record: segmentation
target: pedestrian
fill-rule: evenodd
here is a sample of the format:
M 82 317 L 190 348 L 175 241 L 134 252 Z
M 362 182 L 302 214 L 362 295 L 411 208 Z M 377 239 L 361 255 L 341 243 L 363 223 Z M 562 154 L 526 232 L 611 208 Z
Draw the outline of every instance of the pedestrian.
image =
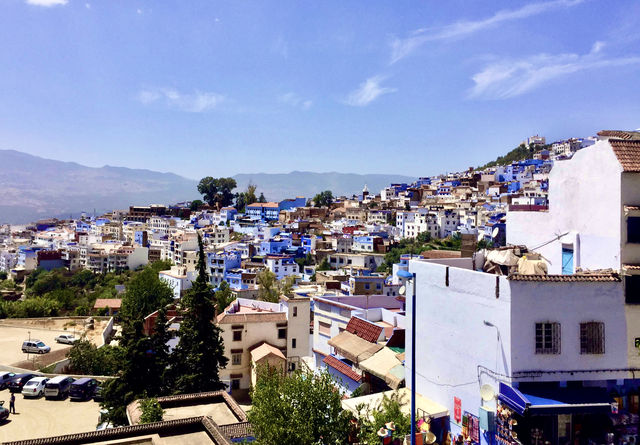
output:
M 13 393 L 11 393 L 10 400 L 10 404 L 9 409 L 10 413 L 16 414 L 15 407 L 15 394 Z

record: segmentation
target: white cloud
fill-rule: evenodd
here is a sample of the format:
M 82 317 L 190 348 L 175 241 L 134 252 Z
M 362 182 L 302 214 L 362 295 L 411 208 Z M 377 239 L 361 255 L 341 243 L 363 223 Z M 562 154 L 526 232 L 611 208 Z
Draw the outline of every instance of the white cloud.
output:
M 615 58 L 607 58 L 602 55 L 603 42 L 596 42 L 589 53 L 584 55 L 572 54 L 560 54 L 556 55 L 540 54 L 521 59 L 506 59 L 491 63 L 472 77 L 475 84 L 469 92 L 469 98 L 488 99 L 505 99 L 518 96 L 533 90 L 548 82 L 577 72 L 601 68 L 629 65 L 640 64 L 640 57 L 635 56 Z
M 409 36 L 405 38 L 394 38 L 391 44 L 391 64 L 404 58 L 421 46 L 430 41 L 438 41 L 462 38 L 483 30 L 487 29 L 504 22 L 531 17 L 554 9 L 571 7 L 581 3 L 585 0 L 553 0 L 548 2 L 533 3 L 514 10 L 502 10 L 497 12 L 492 16 L 485 19 L 474 21 L 459 21 L 442 27 L 416 30 Z
M 225 97 L 217 93 L 196 91 L 192 94 L 183 93 L 171 88 L 158 88 L 156 89 L 145 89 L 139 92 L 137 98 L 143 105 L 150 105 L 156 103 L 164 103 L 167 107 L 187 112 L 199 113 L 209 111 L 217 107 L 220 103 L 224 101 Z
M 67 4 L 69 0 L 26 0 L 27 4 L 45 7 L 62 6 Z
M 278 97 L 278 101 L 285 104 L 298 108 L 305 110 L 307 110 L 312 106 L 313 102 L 311 100 L 305 99 L 292 92 L 289 92 Z
M 385 87 L 381 86 L 381 84 L 386 78 L 379 75 L 367 79 L 360 84 L 358 88 L 350 93 L 346 98 L 345 103 L 351 106 L 366 106 L 382 95 L 396 92 L 397 88 Z

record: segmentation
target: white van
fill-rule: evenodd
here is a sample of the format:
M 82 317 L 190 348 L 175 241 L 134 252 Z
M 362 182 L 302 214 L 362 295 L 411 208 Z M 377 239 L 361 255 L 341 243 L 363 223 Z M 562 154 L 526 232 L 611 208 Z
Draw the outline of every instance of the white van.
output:
M 55 398 L 65 398 L 69 393 L 71 385 L 74 380 L 72 377 L 66 376 L 58 376 L 51 379 L 45 384 L 44 395 L 46 399 Z

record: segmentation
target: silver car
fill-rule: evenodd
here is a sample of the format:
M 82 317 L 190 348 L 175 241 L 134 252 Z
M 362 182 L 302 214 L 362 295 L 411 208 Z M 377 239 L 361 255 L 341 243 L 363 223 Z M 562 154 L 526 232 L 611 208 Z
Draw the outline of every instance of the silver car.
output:
M 56 337 L 55 336 L 55 341 L 62 344 L 72 344 L 79 340 L 74 335 L 70 334 L 62 334 Z

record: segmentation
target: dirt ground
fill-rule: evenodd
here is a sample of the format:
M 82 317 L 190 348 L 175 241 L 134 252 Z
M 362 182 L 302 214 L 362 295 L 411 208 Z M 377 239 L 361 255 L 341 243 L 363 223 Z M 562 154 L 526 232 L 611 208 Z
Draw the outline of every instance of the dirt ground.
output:
M 102 342 L 101 338 L 102 332 L 108 323 L 108 320 L 95 319 L 93 330 L 84 328 L 82 319 L 62 319 L 43 318 L 39 319 L 6 319 L 0 320 L 0 327 L 5 326 L 10 326 L 58 331 L 73 334 L 77 337 L 84 335 L 97 346 Z
M 56 343 L 54 338 L 61 334 L 74 334 L 79 338 L 84 331 L 81 324 L 74 326 L 68 325 L 68 320 L 31 320 L 5 319 L 0 322 L 0 364 L 9 365 L 29 369 L 39 369 L 54 362 L 64 359 L 70 346 Z M 40 340 L 51 347 L 51 352 L 46 354 L 26 354 L 21 351 L 22 342 L 30 338 Z M 101 344 L 102 340 L 101 334 L 107 322 L 100 322 L 96 320 L 95 329 L 86 331 L 87 337 L 96 344 Z
M 90 431 L 94 431 L 98 422 L 99 412 L 99 404 L 93 401 L 73 402 L 68 399 L 64 400 L 45 400 L 43 397 L 39 399 L 24 399 L 21 394 L 16 394 L 16 415 L 11 414 L 5 423 L 0 422 L 0 442 L 30 439 Z M 5 405 L 8 409 L 10 392 L 4 389 L 0 394 L 0 400 L 5 400 Z

